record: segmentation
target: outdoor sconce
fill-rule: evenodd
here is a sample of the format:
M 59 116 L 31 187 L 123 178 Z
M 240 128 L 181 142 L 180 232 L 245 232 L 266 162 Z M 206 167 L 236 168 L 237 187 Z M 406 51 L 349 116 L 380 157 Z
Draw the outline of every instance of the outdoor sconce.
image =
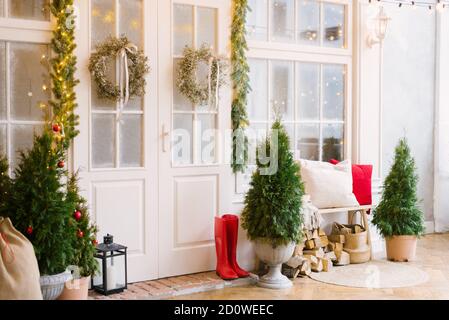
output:
M 92 288 L 96 291 L 104 295 L 108 295 L 123 292 L 127 287 L 127 247 L 113 243 L 113 236 L 108 234 L 108 235 L 104 237 L 104 243 L 99 244 L 96 249 L 95 258 L 99 260 L 100 271 L 98 275 L 92 278 Z
M 368 47 L 372 48 L 374 44 L 380 43 L 378 44 L 382 43 L 386 35 L 387 28 L 388 24 L 391 19 L 386 14 L 383 7 L 380 7 L 377 17 L 374 19 L 374 29 L 368 36 L 367 42 L 368 46 Z

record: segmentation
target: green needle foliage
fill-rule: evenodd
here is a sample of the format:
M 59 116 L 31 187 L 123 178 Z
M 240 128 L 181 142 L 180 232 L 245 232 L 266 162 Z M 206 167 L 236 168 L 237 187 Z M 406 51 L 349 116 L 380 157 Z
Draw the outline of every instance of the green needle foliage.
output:
M 246 51 L 248 50 L 246 38 L 246 16 L 249 9 L 248 0 L 234 0 L 234 6 L 233 19 L 231 29 L 231 45 L 232 49 L 231 56 L 232 71 L 231 76 L 233 83 L 234 94 L 231 113 L 232 123 L 232 128 L 234 133 L 233 140 L 233 155 L 231 165 L 233 169 L 234 173 L 241 172 L 245 170 L 248 157 L 247 147 L 248 141 L 243 130 L 248 126 L 249 122 L 246 109 L 248 99 L 248 95 L 251 90 L 250 85 L 249 73 L 250 69 L 246 57 Z M 245 144 L 242 147 L 237 145 L 241 143 Z
M 12 183 L 8 173 L 9 168 L 7 159 L 1 155 L 0 160 L 0 217 L 5 217 L 9 216 L 8 210 L 9 210 L 8 206 L 10 194 L 11 194 Z
M 41 275 L 51 275 L 64 272 L 72 260 L 74 255 L 73 236 L 76 232 L 75 226 L 70 214 L 76 208 L 74 203 L 66 200 L 65 186 L 62 181 L 66 175 L 66 170 L 57 167 L 62 155 L 62 148 L 57 152 L 52 152 L 52 138 L 49 132 L 45 132 L 41 137 L 35 137 L 33 148 L 26 153 L 21 153 L 19 165 L 15 172 L 14 189 L 9 200 L 9 209 L 12 221 L 17 229 L 27 236 L 33 244 Z
M 382 200 L 374 211 L 373 223 L 376 225 L 380 232 L 385 237 L 400 235 L 414 235 L 418 236 L 422 235 L 424 231 L 423 214 L 418 206 L 417 187 L 418 177 L 416 173 L 416 166 L 405 137 L 399 141 L 395 151 L 395 156 L 394 163 L 389 174 L 385 180 L 384 189 L 382 196 Z
M 266 139 L 261 145 L 258 150 L 258 168 L 252 176 L 251 187 L 246 196 L 245 201 L 245 206 L 242 213 L 242 226 L 248 233 L 248 237 L 253 240 L 262 238 L 271 243 L 274 247 L 292 242 L 299 242 L 301 238 L 301 232 L 303 221 L 303 216 L 301 211 L 302 205 L 302 197 L 304 194 L 304 187 L 300 175 L 299 165 L 294 161 L 293 156 L 290 151 L 290 144 L 288 135 L 280 121 L 276 121 L 272 127 L 271 137 Z M 274 174 L 268 175 L 261 174 L 261 171 L 268 168 L 271 164 L 261 162 L 261 155 L 267 150 L 267 156 L 271 152 L 277 153 L 278 161 L 278 169 Z M 273 134 L 277 131 L 278 135 L 278 140 L 277 151 L 269 141 L 275 141 Z

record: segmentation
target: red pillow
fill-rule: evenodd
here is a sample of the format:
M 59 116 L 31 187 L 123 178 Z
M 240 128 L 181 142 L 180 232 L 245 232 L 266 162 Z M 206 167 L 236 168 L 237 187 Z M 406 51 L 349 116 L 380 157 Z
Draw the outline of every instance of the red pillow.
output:
M 355 164 L 352 165 L 353 185 L 353 192 L 356 198 L 360 205 L 372 205 L 372 181 L 371 183 L 373 167 L 372 165 L 359 165 Z M 329 162 L 333 164 L 337 164 L 340 162 L 332 158 Z

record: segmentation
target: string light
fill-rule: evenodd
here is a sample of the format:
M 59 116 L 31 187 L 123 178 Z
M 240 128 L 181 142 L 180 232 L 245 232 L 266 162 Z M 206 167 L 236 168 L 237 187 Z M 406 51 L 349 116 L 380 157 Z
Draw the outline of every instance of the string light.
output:
M 434 9 L 439 12 L 443 12 L 449 4 L 449 0 L 434 0 L 433 2 L 429 1 L 418 1 L 412 0 L 414 1 L 402 0 L 377 0 L 378 4 L 379 3 L 393 4 L 398 5 L 399 9 L 407 6 L 414 10 L 418 7 L 422 7 L 428 9 L 430 14 L 433 10 Z M 368 0 L 368 3 L 371 4 L 373 0 Z

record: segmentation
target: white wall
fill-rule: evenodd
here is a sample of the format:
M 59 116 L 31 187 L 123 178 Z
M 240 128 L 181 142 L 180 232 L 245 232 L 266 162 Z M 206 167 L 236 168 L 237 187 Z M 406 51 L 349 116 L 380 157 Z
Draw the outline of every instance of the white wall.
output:
M 427 221 L 433 220 L 434 173 L 434 121 L 435 99 L 435 53 L 436 17 L 434 10 L 430 11 L 426 8 L 419 8 L 414 10 L 407 6 L 400 8 L 396 5 L 385 5 L 387 15 L 391 18 L 384 43 L 383 78 L 383 123 L 382 134 L 383 140 L 382 171 L 384 177 L 388 175 L 394 155 L 394 149 L 399 139 L 405 135 L 407 138 L 417 165 L 419 178 L 418 189 L 418 196 Z

